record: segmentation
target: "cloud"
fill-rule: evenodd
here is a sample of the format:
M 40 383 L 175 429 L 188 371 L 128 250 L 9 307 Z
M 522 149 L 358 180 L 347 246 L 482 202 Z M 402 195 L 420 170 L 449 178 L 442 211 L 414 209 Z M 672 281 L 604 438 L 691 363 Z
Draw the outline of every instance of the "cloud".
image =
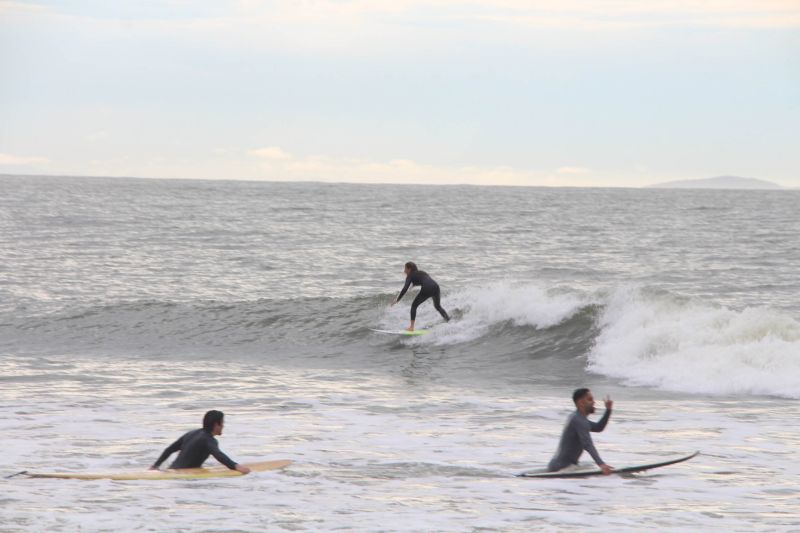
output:
M 249 155 L 268 160 L 287 160 L 292 158 L 291 154 L 287 153 L 279 147 L 275 146 L 266 147 L 252 150 L 248 152 Z
M 800 28 L 800 2 L 792 0 L 486 0 L 479 2 L 472 0 L 228 0 L 192 2 L 169 0 L 69 3 L 41 0 L 35 4 L 19 1 L 0 0 L 0 12 L 59 15 L 83 19 L 103 20 L 116 27 L 121 19 L 163 31 L 222 31 L 231 38 L 266 43 L 288 40 L 297 45 L 319 35 L 337 36 L 344 42 L 358 36 L 379 37 L 389 31 L 394 36 L 409 33 L 417 37 L 428 29 L 438 34 L 445 28 L 448 35 L 460 30 L 472 36 L 475 23 L 567 30 L 616 30 L 660 27 L 707 26 L 734 28 Z M 318 43 L 329 47 L 333 42 L 325 38 Z M 340 34 L 346 30 L 354 32 L 352 36 Z M 300 32 L 295 41 L 289 37 Z
M 47 158 L 35 156 L 19 156 L 10 154 L 0 153 L 0 165 L 19 166 L 23 166 L 40 164 L 49 162 Z
M 512 26 L 527 26 L 540 28 L 590 30 L 621 30 L 643 28 L 678 27 L 762 28 L 800 28 L 800 3 L 792 0 L 711 0 L 700 2 L 693 0 L 649 0 L 645 1 L 589 0 L 532 1 L 528 2 L 509 0 L 504 2 L 493 2 L 495 9 L 488 10 L 475 17 L 489 22 Z
M 589 168 L 574 166 L 576 167 L 562 167 L 558 168 L 556 172 L 559 174 L 583 174 L 591 172 Z
M 85 136 L 85 139 L 89 142 L 93 143 L 105 141 L 109 136 L 108 132 L 104 130 L 95 131 L 90 133 Z
M 263 40 L 286 39 L 298 46 L 312 37 L 314 42 L 321 34 L 330 37 L 317 41 L 325 46 L 340 45 L 362 36 L 379 40 L 387 32 L 395 39 L 408 34 L 415 37 L 432 32 L 438 36 L 445 28 L 445 40 L 459 32 L 473 37 L 474 23 L 483 24 L 482 32 L 488 31 L 487 24 L 503 27 L 532 27 L 542 29 L 587 31 L 628 30 L 642 28 L 673 27 L 778 28 L 800 28 L 800 3 L 795 0 L 611 0 L 487 0 L 480 2 L 468 0 L 344 0 L 308 0 L 301 2 L 277 2 L 265 0 L 242 2 L 215 17 L 198 17 L 186 22 L 196 28 L 204 27 L 231 30 L 239 39 L 255 31 Z M 264 36 L 263 29 L 273 27 L 280 36 Z M 296 41 L 288 37 L 298 31 L 303 35 Z M 345 29 L 352 35 L 340 35 Z
M 253 178 L 274 181 L 310 181 L 364 183 L 433 184 L 455 184 L 523 186 L 552 184 L 552 180 L 546 176 L 536 172 L 504 166 L 487 167 L 465 166 L 444 166 L 419 163 L 409 159 L 394 159 L 387 161 L 378 161 L 356 158 L 321 156 L 317 155 L 303 158 L 281 159 L 276 165 L 274 161 L 268 161 L 259 166 Z M 572 183 L 560 183 L 567 186 Z
M 30 13 L 42 13 L 47 10 L 43 6 L 29 3 L 12 1 L 4 0 L 0 0 L 0 14 L 5 13 L 17 12 Z

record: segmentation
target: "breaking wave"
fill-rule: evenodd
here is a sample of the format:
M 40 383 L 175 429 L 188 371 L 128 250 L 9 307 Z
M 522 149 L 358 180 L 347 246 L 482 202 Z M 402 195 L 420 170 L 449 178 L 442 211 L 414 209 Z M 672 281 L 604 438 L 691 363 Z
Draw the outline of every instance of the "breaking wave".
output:
M 434 328 L 430 335 L 410 339 L 372 334 L 368 328 L 399 329 L 407 325 L 410 295 L 399 305 L 388 307 L 392 294 L 346 298 L 309 298 L 231 302 L 203 301 L 191 302 L 137 301 L 72 307 L 39 315 L 18 310 L 0 315 L 0 350 L 11 354 L 98 354 L 106 356 L 212 356 L 218 358 L 254 357 L 263 362 L 304 358 L 347 359 L 348 365 L 367 366 L 388 348 L 405 347 L 440 350 L 474 373 L 503 364 L 506 372 L 536 376 L 573 375 L 576 368 L 618 379 L 625 384 L 701 394 L 753 394 L 800 398 L 800 321 L 768 307 L 751 307 L 738 310 L 638 288 L 618 288 L 608 293 L 587 293 L 532 284 L 505 282 L 445 293 L 442 302 L 454 318 L 445 324 L 428 301 L 419 308 L 418 326 Z

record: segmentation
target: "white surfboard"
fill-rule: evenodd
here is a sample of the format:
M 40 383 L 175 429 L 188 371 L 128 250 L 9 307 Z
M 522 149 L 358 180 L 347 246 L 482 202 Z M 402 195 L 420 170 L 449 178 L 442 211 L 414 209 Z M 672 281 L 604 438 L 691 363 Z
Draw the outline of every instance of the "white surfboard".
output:
M 413 331 L 399 330 L 384 330 L 369 328 L 372 331 L 378 333 L 394 335 L 405 336 L 420 336 L 426 334 L 431 331 L 427 329 L 417 329 Z

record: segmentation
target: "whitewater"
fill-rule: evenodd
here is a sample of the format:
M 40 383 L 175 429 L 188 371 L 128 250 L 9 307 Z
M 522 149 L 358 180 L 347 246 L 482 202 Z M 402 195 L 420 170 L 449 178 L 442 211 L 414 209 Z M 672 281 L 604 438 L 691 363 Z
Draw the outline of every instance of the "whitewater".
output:
M 696 530 L 800 531 L 796 452 L 800 439 L 800 292 L 800 194 L 796 191 L 721 191 L 362 185 L 1 176 L 0 185 L 0 426 L 4 451 L 0 476 L 23 470 L 125 470 L 146 468 L 177 435 L 198 425 L 206 409 L 222 409 L 228 418 L 220 446 L 237 461 L 285 458 L 295 461 L 287 471 L 217 481 L 133 482 L 1 479 L 0 531 L 369 531 Z M 630 478 L 537 481 L 516 479 L 512 474 L 546 464 L 555 449 L 573 389 L 582 385 L 616 400 L 610 424 L 594 441 L 609 464 L 623 466 L 702 451 L 692 462 Z M 432 275 L 442 287 L 442 303 L 454 319 L 445 324 L 428 301 L 419 308 L 418 325 L 433 328 L 429 335 L 407 339 L 375 335 L 369 328 L 396 329 L 407 326 L 409 298 L 389 308 L 403 282 L 402 264 L 410 259 Z

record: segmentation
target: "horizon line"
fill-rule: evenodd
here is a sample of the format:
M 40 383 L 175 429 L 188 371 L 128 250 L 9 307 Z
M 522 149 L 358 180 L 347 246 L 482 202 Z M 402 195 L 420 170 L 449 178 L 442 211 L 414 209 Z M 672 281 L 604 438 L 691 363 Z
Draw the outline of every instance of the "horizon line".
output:
M 393 182 L 389 181 L 381 182 L 305 180 L 287 180 L 232 178 L 217 178 L 195 177 L 190 178 L 113 175 L 42 174 L 14 173 L 0 172 L 0 178 L 14 177 L 21 178 L 62 178 L 71 179 L 80 178 L 114 180 L 140 180 L 173 181 L 234 182 L 278 184 L 299 183 L 339 185 L 363 185 L 368 186 L 377 185 L 442 187 L 482 187 L 505 188 L 537 188 L 560 189 L 625 189 L 640 190 L 644 189 L 663 190 L 667 189 L 694 190 L 768 191 L 798 191 L 800 187 L 790 187 L 757 178 L 748 178 L 776 185 L 779 189 L 769 188 L 761 189 L 755 188 L 693 187 L 663 187 L 664 184 L 692 181 L 701 181 L 717 178 L 694 178 L 674 180 L 639 186 L 613 185 L 598 185 L 594 186 L 584 185 L 504 184 L 446 183 Z

